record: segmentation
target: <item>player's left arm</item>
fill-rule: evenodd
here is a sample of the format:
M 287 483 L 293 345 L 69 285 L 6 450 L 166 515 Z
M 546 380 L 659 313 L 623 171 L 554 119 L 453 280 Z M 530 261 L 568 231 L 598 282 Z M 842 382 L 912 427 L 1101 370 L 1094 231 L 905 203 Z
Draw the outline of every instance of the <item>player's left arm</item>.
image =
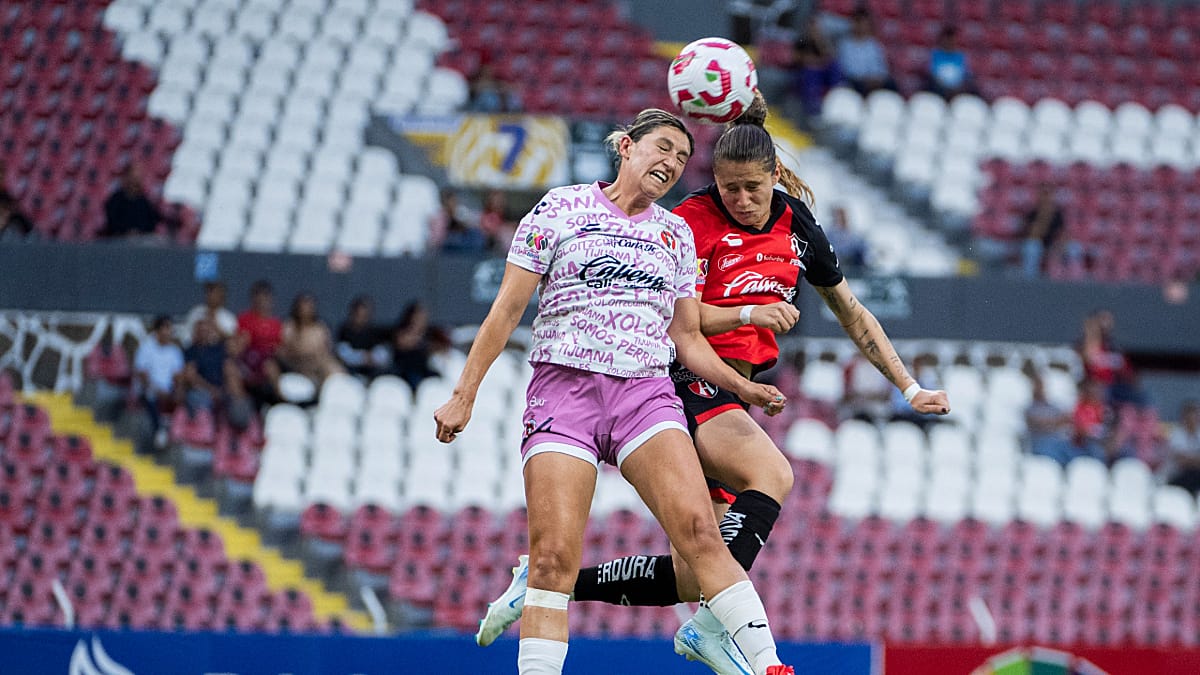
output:
M 925 414 L 947 414 L 950 409 L 946 391 L 923 389 L 909 372 L 876 317 L 856 298 L 844 278 L 838 284 L 828 287 L 815 287 L 844 330 L 866 359 L 894 385 L 902 391 L 915 411 Z
M 718 306 L 705 303 L 700 303 L 700 321 L 702 333 L 705 337 L 727 333 L 747 324 L 768 329 L 777 334 L 787 333 L 794 326 L 799 317 L 799 310 L 789 302 L 779 301 L 774 303 L 759 305 Z

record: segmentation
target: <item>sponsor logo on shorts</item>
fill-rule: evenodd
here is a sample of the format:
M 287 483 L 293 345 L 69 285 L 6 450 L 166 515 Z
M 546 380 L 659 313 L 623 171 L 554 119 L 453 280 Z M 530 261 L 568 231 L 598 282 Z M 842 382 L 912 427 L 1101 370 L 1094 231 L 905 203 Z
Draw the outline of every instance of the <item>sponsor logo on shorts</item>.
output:
M 529 399 L 528 403 L 528 407 L 533 408 L 541 407 L 546 404 L 546 400 L 535 396 L 534 396 Z
M 522 440 L 523 442 L 536 433 L 551 430 L 551 424 L 553 417 L 546 418 L 544 422 L 538 423 L 535 417 L 530 417 L 523 422 L 523 431 Z
M 698 380 L 688 384 L 688 389 L 695 395 L 711 399 L 717 394 L 717 387 L 703 380 Z

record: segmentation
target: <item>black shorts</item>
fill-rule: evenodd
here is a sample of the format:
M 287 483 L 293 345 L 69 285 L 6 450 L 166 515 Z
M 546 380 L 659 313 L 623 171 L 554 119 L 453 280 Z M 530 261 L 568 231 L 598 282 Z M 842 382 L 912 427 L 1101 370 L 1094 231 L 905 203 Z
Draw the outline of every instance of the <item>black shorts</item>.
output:
M 675 385 L 676 393 L 682 401 L 690 435 L 694 437 L 698 426 L 708 420 L 726 411 L 739 408 L 748 410 L 749 406 L 732 393 L 715 386 L 676 362 L 671 365 L 670 374 Z M 711 497 L 714 502 L 732 504 L 737 494 L 733 489 L 711 478 L 706 477 Z

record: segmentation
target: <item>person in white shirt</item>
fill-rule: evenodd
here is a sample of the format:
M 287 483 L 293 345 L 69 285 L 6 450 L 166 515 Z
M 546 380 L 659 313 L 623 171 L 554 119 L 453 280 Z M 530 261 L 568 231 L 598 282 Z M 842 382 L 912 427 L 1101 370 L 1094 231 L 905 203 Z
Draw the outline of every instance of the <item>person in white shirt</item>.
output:
M 190 345 L 196 324 L 202 319 L 209 319 L 218 330 L 222 339 L 227 339 L 237 332 L 237 316 L 226 307 L 226 288 L 223 282 L 217 281 L 209 281 L 204 284 L 204 302 L 193 307 L 185 317 L 184 324 L 179 336 L 181 342 L 185 345 Z
M 159 316 L 154 319 L 150 334 L 139 345 L 134 357 L 134 378 L 140 392 L 139 397 L 151 420 L 156 445 L 160 448 L 165 445 L 165 429 L 162 424 L 161 413 L 173 403 L 179 376 L 185 366 L 181 348 L 174 341 L 172 320 L 166 316 Z
M 897 86 L 890 73 L 883 47 L 874 34 L 871 16 L 867 10 L 859 9 L 853 14 L 851 33 L 843 38 L 838 45 L 837 60 L 842 74 L 855 90 L 864 96 L 875 90 L 883 88 L 895 90 Z

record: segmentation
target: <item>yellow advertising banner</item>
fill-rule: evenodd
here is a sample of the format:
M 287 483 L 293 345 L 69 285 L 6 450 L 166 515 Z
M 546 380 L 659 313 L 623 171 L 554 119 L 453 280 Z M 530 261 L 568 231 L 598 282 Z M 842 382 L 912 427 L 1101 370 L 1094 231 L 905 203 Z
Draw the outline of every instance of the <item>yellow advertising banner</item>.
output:
M 446 169 L 448 180 L 457 186 L 514 189 L 535 189 L 564 184 L 569 181 L 569 128 L 562 118 L 546 116 L 467 114 L 434 118 L 396 120 L 400 131 L 413 142 L 430 150 L 431 160 Z

